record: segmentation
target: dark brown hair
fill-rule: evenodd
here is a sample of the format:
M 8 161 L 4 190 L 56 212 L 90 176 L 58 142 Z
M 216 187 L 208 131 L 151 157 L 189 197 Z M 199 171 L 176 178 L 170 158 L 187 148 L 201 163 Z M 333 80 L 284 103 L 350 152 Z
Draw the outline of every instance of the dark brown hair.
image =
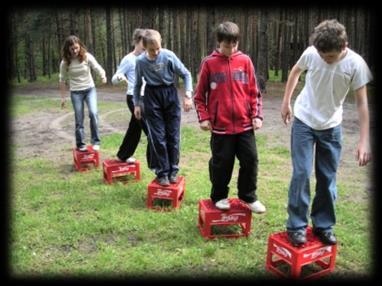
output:
M 347 35 L 345 27 L 335 19 L 330 20 L 326 20 L 322 22 L 314 28 L 314 31 L 310 39 L 310 43 L 315 46 L 317 50 L 324 53 L 333 51 L 337 51 L 339 52 L 345 48 L 347 43 Z
M 77 36 L 73 35 L 69 35 L 65 40 L 64 45 L 62 49 L 62 56 L 64 60 L 67 64 L 69 66 L 71 62 L 71 58 L 70 47 L 75 44 L 79 44 L 80 48 L 79 54 L 78 56 L 81 63 L 85 60 L 87 51 L 85 46 L 84 45 Z
M 216 34 L 217 40 L 219 43 L 224 41 L 235 43 L 239 40 L 240 32 L 238 25 L 232 22 L 227 21 L 218 25 L 216 29 Z

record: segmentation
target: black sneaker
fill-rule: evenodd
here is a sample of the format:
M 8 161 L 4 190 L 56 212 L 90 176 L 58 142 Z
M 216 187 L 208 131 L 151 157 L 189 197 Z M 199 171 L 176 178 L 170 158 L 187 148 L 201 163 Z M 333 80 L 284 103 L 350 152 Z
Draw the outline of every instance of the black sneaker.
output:
M 167 177 L 163 176 L 164 177 L 156 178 L 157 183 L 162 186 L 169 186 L 170 184 L 169 179 Z
M 177 174 L 172 174 L 174 175 L 170 175 L 169 178 L 170 183 L 173 184 L 177 183 L 178 178 Z
M 321 242 L 327 245 L 335 245 L 337 242 L 336 238 L 332 230 L 325 230 L 318 228 L 313 228 L 313 232 L 318 238 Z
M 290 243 L 294 246 L 299 246 L 307 242 L 306 236 L 305 232 L 297 231 L 289 231 L 287 232 L 288 236 L 288 239 Z

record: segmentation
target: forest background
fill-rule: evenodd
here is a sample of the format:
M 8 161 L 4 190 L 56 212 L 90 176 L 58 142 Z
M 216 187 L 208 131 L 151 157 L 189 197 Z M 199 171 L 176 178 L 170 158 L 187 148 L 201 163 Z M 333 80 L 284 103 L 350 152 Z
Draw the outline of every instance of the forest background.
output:
M 135 28 L 156 28 L 161 34 L 163 39 L 162 46 L 175 52 L 192 74 L 195 82 L 201 59 L 213 51 L 216 45 L 213 31 L 218 24 L 227 20 L 235 22 L 239 25 L 241 33 L 239 49 L 250 56 L 255 65 L 258 74 L 268 80 L 272 70 L 276 77 L 281 73 L 280 80 L 285 83 L 290 69 L 309 44 L 309 38 L 315 26 L 323 20 L 335 18 L 346 26 L 348 34 L 349 47 L 364 57 L 374 72 L 377 21 L 375 10 L 370 7 L 348 6 L 279 6 L 272 7 L 240 6 L 206 6 L 201 5 L 187 6 L 158 5 L 144 6 L 95 7 L 51 8 L 47 7 L 31 8 L 18 7 L 10 10 L 8 19 L 9 29 L 9 42 L 6 48 L 8 56 L 6 60 L 8 79 L 19 83 L 25 80 L 32 83 L 40 76 L 48 78 L 57 77 L 61 55 L 61 49 L 65 38 L 71 34 L 77 35 L 105 69 L 109 82 L 123 56 L 132 49 L 132 34 Z

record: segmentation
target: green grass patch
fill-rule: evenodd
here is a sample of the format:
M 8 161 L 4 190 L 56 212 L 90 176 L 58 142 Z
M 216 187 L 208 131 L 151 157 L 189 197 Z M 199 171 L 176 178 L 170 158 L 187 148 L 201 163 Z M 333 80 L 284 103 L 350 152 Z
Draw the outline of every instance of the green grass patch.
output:
M 145 160 L 147 140 L 143 135 L 134 156 L 141 161 L 141 178 L 139 182 L 130 181 L 126 184 L 119 182 L 111 185 L 103 184 L 102 167 L 81 174 L 68 169 L 64 177 L 61 170 L 68 168 L 66 163 L 47 158 L 21 158 L 13 151 L 10 202 L 10 229 L 9 246 L 11 275 L 21 277 L 31 275 L 49 277 L 88 276 L 154 277 L 193 278 L 204 277 L 256 278 L 273 276 L 265 271 L 267 239 L 270 234 L 284 230 L 287 217 L 286 207 L 291 168 L 289 149 L 271 143 L 272 137 L 258 134 L 256 138 L 259 157 L 258 198 L 268 207 L 265 215 L 253 215 L 251 234 L 248 238 L 229 239 L 223 238 L 207 241 L 202 238 L 197 227 L 198 215 L 198 200 L 209 198 L 211 186 L 208 171 L 208 161 L 211 155 L 209 146 L 210 134 L 195 127 L 183 126 L 181 132 L 181 147 L 180 174 L 186 177 L 186 193 L 180 208 L 167 212 L 155 211 L 146 208 L 147 185 L 156 177 L 147 167 Z M 339 180 L 338 184 L 337 225 L 335 229 L 339 242 L 339 248 L 334 276 L 355 275 L 369 275 L 372 268 L 369 208 L 368 201 L 340 200 L 343 195 L 358 191 Z M 53 108 L 53 99 L 46 99 L 38 104 L 34 103 L 35 98 L 16 98 L 17 104 L 13 116 L 24 116 L 28 107 L 32 113 L 39 111 L 41 107 Z M 114 155 L 122 140 L 124 134 L 112 134 L 102 136 L 102 153 L 104 158 Z M 238 162 L 236 162 L 230 186 L 230 197 L 237 197 L 237 185 Z M 120 104 L 100 102 L 99 107 L 103 112 L 120 108 Z M 71 152 L 66 147 L 67 156 L 71 158 Z

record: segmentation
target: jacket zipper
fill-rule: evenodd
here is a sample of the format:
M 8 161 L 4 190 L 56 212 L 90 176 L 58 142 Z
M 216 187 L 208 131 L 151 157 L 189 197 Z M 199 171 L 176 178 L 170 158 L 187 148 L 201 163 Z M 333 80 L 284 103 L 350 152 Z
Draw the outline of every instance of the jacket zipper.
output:
M 232 116 L 233 133 L 235 133 L 235 125 L 234 108 L 234 99 L 232 85 L 232 79 L 231 70 L 230 61 L 230 57 L 228 57 L 228 71 L 229 71 L 228 75 L 230 86 L 230 90 L 232 102 L 232 109 L 231 107 L 232 114 L 231 118 Z

